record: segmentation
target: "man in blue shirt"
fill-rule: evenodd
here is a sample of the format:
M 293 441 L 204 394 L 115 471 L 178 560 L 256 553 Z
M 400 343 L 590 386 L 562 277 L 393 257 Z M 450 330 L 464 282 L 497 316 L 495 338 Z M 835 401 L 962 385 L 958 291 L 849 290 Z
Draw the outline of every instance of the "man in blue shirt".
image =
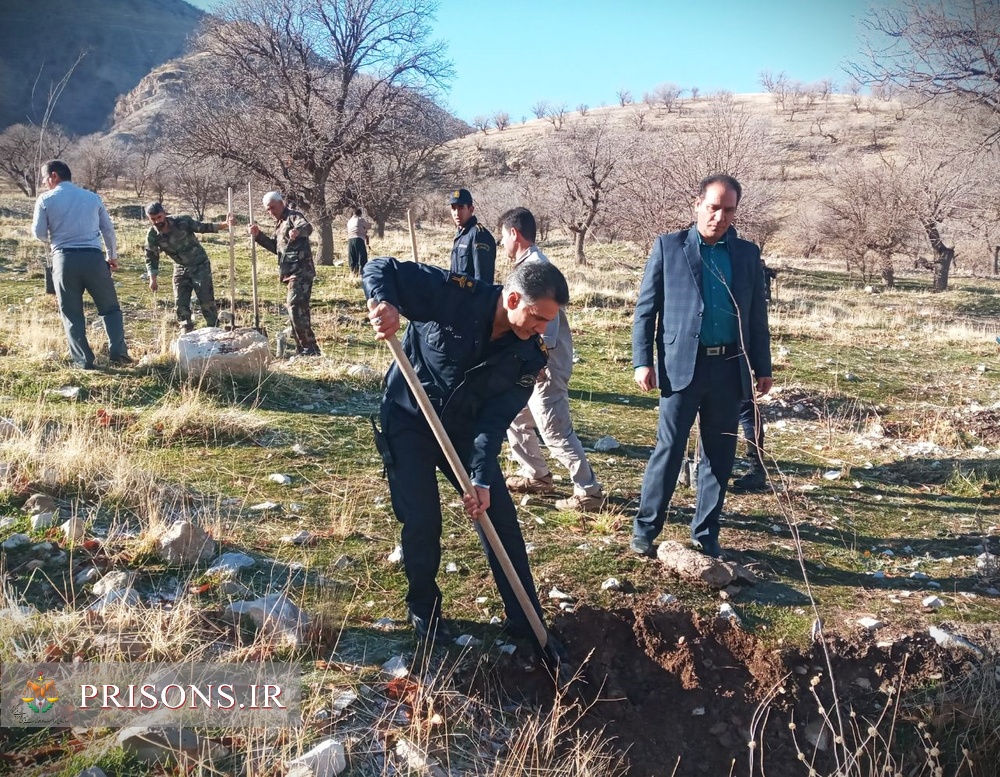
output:
M 658 237 L 647 263 L 636 306 L 633 330 L 633 360 L 636 384 L 644 391 L 660 388 L 657 442 L 644 475 L 639 507 L 633 523 L 632 551 L 646 555 L 652 554 L 652 542 L 662 530 L 694 419 L 699 418 L 701 446 L 695 514 L 690 526 L 692 542 L 708 555 L 720 557 L 719 521 L 735 457 L 737 428 L 741 401 L 769 391 L 772 385 L 770 347 L 765 296 L 765 281 L 759 248 L 730 231 L 742 195 L 740 184 L 729 175 L 714 175 L 702 181 L 695 205 L 696 226 Z
M 52 274 L 57 299 L 69 346 L 71 360 L 75 366 L 85 369 L 94 369 L 94 354 L 87 340 L 83 296 L 85 290 L 90 294 L 102 319 L 109 342 L 109 359 L 112 365 L 125 366 L 134 363 L 128 354 L 124 333 L 123 318 L 111 273 L 118 268 L 115 229 L 99 195 L 71 184 L 71 170 L 62 160 L 51 160 L 44 164 L 41 171 L 49 190 L 38 197 L 34 208 L 33 231 L 34 237 L 51 245 Z M 101 243 L 101 237 L 108 252 L 106 258 Z

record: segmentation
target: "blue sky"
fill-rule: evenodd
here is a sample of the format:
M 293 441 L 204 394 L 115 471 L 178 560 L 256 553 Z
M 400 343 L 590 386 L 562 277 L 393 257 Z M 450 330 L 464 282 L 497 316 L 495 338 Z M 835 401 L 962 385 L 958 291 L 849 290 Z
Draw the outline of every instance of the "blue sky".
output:
M 565 104 L 573 111 L 580 103 L 593 107 L 616 104 L 616 92 L 624 86 L 638 99 L 659 84 L 672 81 L 683 88 L 698 87 L 703 95 L 722 88 L 738 93 L 762 91 L 757 79 L 761 70 L 784 71 L 791 79 L 809 82 L 829 77 L 842 84 L 847 79 L 841 65 L 858 52 L 860 23 L 871 3 L 865 0 L 601 0 L 441 0 L 435 26 L 436 36 L 446 42 L 456 74 L 444 99 L 446 107 L 465 121 L 505 109 L 513 122 L 532 117 L 531 107 L 540 100 Z M 208 7 L 213 0 L 194 0 L 195 6 Z

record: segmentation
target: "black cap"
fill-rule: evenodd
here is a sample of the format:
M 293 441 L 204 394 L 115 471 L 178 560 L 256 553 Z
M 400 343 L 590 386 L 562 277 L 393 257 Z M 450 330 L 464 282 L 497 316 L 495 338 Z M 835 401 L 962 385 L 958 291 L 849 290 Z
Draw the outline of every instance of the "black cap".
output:
M 452 192 L 448 203 L 453 206 L 458 205 L 472 205 L 473 201 L 471 193 L 465 189 L 457 189 Z
M 165 212 L 163 205 L 159 202 L 155 201 L 151 202 L 145 206 L 145 212 L 147 216 L 156 215 Z

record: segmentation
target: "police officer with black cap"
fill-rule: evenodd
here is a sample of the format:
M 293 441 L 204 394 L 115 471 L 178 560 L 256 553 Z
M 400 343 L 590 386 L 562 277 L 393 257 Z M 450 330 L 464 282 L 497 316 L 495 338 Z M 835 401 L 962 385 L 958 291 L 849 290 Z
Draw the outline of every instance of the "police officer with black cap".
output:
M 465 189 L 457 189 L 452 192 L 449 202 L 457 230 L 451 254 L 451 272 L 469 275 L 490 284 L 494 283 L 496 255 L 496 241 L 492 234 L 479 223 L 474 213 L 475 208 L 471 193 Z
M 517 575 L 540 617 L 541 610 L 515 508 L 498 461 L 507 427 L 528 400 L 539 372 L 546 366 L 547 354 L 539 336 L 569 300 L 568 284 L 558 269 L 549 263 L 526 262 L 515 268 L 503 286 L 483 283 L 433 266 L 381 257 L 368 263 L 361 272 L 371 323 L 379 340 L 390 337 L 399 329 L 401 314 L 411 321 L 401 344 L 471 479 L 475 493 L 463 495 L 464 508 L 478 531 L 502 598 L 511 636 L 531 636 L 531 627 L 493 551 L 483 537 L 477 520 L 487 512 Z M 436 581 L 441 559 L 442 513 L 436 473 L 440 469 L 456 488 L 460 487 L 397 364 L 389 369 L 380 415 L 383 431 L 375 437 L 386 467 L 393 509 L 400 524 L 404 568 L 409 585 L 406 598 L 411 622 L 421 640 L 447 639 L 448 629 L 442 619 L 441 592 Z

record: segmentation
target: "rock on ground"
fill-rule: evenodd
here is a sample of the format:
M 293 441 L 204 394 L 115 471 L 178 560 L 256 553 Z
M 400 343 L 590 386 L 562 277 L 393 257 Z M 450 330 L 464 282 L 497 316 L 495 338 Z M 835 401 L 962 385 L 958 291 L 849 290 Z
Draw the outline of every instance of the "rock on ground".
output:
M 190 375 L 219 374 L 252 374 L 261 372 L 270 362 L 270 347 L 266 336 L 251 328 L 229 331 L 216 327 L 205 327 L 180 335 L 172 346 L 172 351 L 181 370 Z
M 169 563 L 180 564 L 193 564 L 210 559 L 216 554 L 216 544 L 204 529 L 188 521 L 176 521 L 159 539 L 157 553 L 161 558 Z
M 193 730 L 162 726 L 142 726 L 122 729 L 118 736 L 118 743 L 126 753 L 146 763 L 159 762 L 165 764 L 174 764 L 185 758 L 210 760 L 225 757 L 229 753 L 223 746 L 203 740 Z
M 340 741 L 333 739 L 327 739 L 320 743 L 300 757 L 286 763 L 286 777 L 332 777 L 343 771 L 346 767 L 346 761 L 344 745 Z
M 284 641 L 294 646 L 300 644 L 311 621 L 310 616 L 297 607 L 284 593 L 274 593 L 252 601 L 234 602 L 226 607 L 226 615 L 235 616 L 248 615 L 257 627 L 266 633 L 278 636 Z
M 735 582 L 754 584 L 757 578 L 751 572 L 737 563 L 721 561 L 689 548 L 676 541 L 665 541 L 658 546 L 657 557 L 668 570 L 684 579 L 700 581 L 714 588 L 721 589 Z

